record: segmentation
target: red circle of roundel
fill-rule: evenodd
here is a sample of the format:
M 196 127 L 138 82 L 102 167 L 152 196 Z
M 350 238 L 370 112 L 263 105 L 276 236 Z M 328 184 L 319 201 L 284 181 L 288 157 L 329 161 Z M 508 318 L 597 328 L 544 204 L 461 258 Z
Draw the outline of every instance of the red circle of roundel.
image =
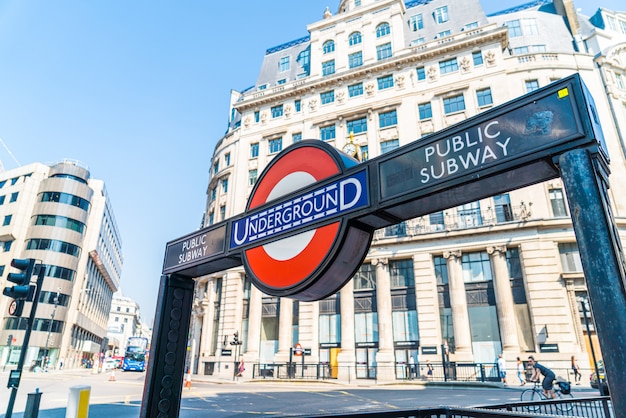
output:
M 249 267 L 257 279 L 261 281 L 266 286 L 277 289 L 294 286 L 309 277 L 325 259 L 338 235 L 340 225 L 340 221 L 317 228 L 307 245 L 294 257 L 284 260 L 276 260 L 269 255 L 263 246 L 255 247 L 244 252 Z M 293 150 L 284 155 L 264 173 L 248 204 L 248 211 L 267 203 L 269 196 L 279 182 L 292 173 L 304 172 L 313 177 L 316 182 L 340 173 L 341 169 L 331 155 L 321 148 L 304 146 Z

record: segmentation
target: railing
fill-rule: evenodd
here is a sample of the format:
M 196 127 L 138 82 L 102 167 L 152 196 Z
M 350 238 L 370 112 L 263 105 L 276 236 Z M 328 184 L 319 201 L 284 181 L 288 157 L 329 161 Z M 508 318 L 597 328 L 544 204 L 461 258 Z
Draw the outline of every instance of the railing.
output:
M 431 408 L 423 408 L 411 410 L 396 410 L 380 412 L 346 413 L 315 415 L 305 415 L 312 418 L 325 417 L 341 417 L 364 418 L 461 418 L 481 418 L 508 417 L 527 418 L 531 417 L 540 418 L 545 418 L 554 417 L 554 415 L 548 415 L 540 413 L 497 411 L 480 408 L 469 408 L 446 406 Z
M 479 210 L 466 210 L 464 214 L 454 214 L 449 211 L 445 211 L 439 222 L 433 223 L 428 216 L 418 218 L 387 227 L 383 229 L 376 231 L 374 239 L 381 239 L 389 237 L 395 237 L 412 236 L 445 231 L 460 230 L 507 223 L 525 221 L 529 220 L 531 216 L 531 205 L 524 204 L 517 206 L 506 206 L 495 209 L 489 208 L 483 211 Z
M 610 397 L 606 396 L 602 397 L 594 397 L 576 398 L 535 402 L 521 402 L 482 406 L 481 408 L 487 409 L 517 412 L 532 412 L 535 417 L 535 413 L 544 414 L 548 414 L 560 416 L 591 417 L 601 417 L 610 418 L 614 416 Z

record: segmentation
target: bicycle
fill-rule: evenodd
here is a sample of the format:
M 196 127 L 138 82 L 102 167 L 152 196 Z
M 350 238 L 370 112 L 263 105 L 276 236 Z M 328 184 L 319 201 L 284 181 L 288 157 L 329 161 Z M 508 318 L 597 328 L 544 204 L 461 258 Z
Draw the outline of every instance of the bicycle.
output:
M 520 398 L 522 402 L 536 402 L 540 400 L 557 400 L 566 401 L 574 398 L 571 392 L 564 393 L 560 385 L 560 381 L 553 385 L 553 390 L 557 398 L 553 399 L 547 398 L 539 381 L 534 381 L 534 387 L 524 390 L 521 394 Z M 572 410 L 574 406 L 571 402 L 555 403 L 555 408 L 562 412 L 568 412 Z M 525 407 L 528 411 L 537 412 L 541 407 L 541 405 L 529 405 Z

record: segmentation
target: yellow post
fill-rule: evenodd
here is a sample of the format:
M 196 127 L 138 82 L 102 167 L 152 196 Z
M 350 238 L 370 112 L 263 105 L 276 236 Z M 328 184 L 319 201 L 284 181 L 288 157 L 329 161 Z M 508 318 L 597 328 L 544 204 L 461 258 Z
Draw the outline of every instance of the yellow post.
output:
M 66 418 L 87 418 L 89 410 L 89 400 L 91 387 L 86 385 L 72 386 L 69 393 L 68 404 L 66 411 Z

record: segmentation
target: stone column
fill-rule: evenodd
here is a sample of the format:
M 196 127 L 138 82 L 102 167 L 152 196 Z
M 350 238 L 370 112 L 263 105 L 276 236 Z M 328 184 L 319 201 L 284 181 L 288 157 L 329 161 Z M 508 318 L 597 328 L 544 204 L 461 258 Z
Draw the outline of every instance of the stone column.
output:
M 443 255 L 447 260 L 450 301 L 452 313 L 455 342 L 455 359 L 471 361 L 472 357 L 471 333 L 463 275 L 461 258 L 462 254 L 459 249 L 454 251 L 447 251 Z
M 337 356 L 338 368 L 338 381 L 353 382 L 356 378 L 355 330 L 354 307 L 354 282 L 351 280 L 343 286 L 340 292 L 341 343 L 341 350 Z
M 391 381 L 395 380 L 395 362 L 393 333 L 391 293 L 390 277 L 388 267 L 388 260 L 385 258 L 371 260 L 376 267 L 376 288 L 377 310 L 378 321 L 379 343 L 378 351 L 376 356 L 377 370 L 377 381 Z
M 511 358 L 518 355 L 520 351 L 514 307 L 514 303 L 511 288 L 509 274 L 506 259 L 506 246 L 500 246 L 488 247 L 487 251 L 490 256 L 494 273 L 494 285 L 501 339 L 503 350 L 509 356 L 503 356 L 506 358 Z
M 279 325 L 279 332 L 278 351 L 275 356 L 275 361 L 278 363 L 287 363 L 289 360 L 290 351 L 292 346 L 292 333 L 293 311 L 293 299 L 282 297 L 280 300 Z
M 251 286 L 249 304 L 248 327 L 246 346 L 246 351 L 244 355 L 245 362 L 249 364 L 244 373 L 244 376 L 249 377 L 252 375 L 252 364 L 259 363 L 260 353 L 261 324 L 262 318 L 262 292 L 254 286 Z

